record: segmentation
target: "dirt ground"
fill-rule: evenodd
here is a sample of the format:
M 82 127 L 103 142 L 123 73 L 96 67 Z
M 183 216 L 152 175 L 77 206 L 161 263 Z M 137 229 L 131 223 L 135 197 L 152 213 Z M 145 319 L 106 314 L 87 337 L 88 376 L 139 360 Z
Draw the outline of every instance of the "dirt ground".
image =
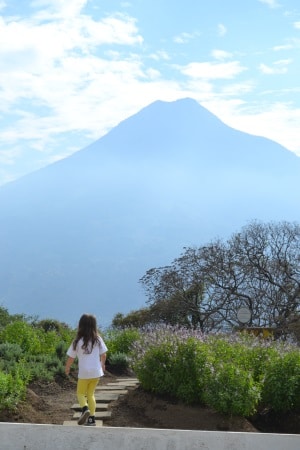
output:
M 300 434 L 300 412 L 291 416 L 279 417 L 271 416 L 266 413 L 258 415 L 250 420 L 238 417 L 229 418 L 207 408 L 198 406 L 190 407 L 167 398 L 159 397 L 145 392 L 140 387 L 130 390 L 125 396 L 110 404 L 112 414 L 111 419 L 105 421 L 103 426 L 117 427 L 158 428 L 204 430 L 210 430 L 254 432 L 275 432 Z M 0 421 L 5 422 L 62 424 L 66 420 L 71 420 L 73 413 L 71 409 L 72 404 L 77 402 L 76 395 L 76 379 L 60 379 L 55 382 L 47 383 L 35 383 L 29 386 L 26 401 L 19 405 L 15 413 L 9 413 L 5 411 L 0 412 Z M 102 385 L 111 382 L 116 378 L 113 374 L 107 373 L 101 380 Z

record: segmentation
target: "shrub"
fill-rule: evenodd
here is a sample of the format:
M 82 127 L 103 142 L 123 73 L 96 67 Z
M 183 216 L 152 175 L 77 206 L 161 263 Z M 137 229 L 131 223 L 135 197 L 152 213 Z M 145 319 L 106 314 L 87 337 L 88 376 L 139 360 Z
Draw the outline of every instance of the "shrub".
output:
M 13 344 L 18 344 L 22 348 L 23 352 L 27 352 L 31 354 L 39 354 L 41 351 L 41 344 L 40 337 L 31 325 L 23 321 L 16 321 L 9 324 L 0 332 L 0 341 L 7 342 Z
M 0 344 L 0 356 L 2 360 L 11 361 L 15 362 L 19 361 L 22 356 L 23 352 L 22 349 L 19 344 L 15 344 L 7 342 Z
M 299 407 L 300 399 L 299 391 L 300 387 L 299 350 L 293 345 L 287 343 L 264 340 L 248 335 L 234 334 L 205 336 L 197 331 L 164 326 L 154 327 L 141 331 L 140 337 L 133 345 L 133 351 L 132 355 L 133 367 L 144 389 L 159 394 L 169 394 L 186 403 L 206 403 L 222 413 L 245 416 L 253 415 L 258 408 L 262 409 L 266 406 L 280 410 L 288 410 Z M 277 388 L 272 376 L 277 379 L 282 389 Z M 284 378 L 288 387 L 280 380 Z
M 64 360 L 65 360 L 66 356 L 66 353 L 69 347 L 69 343 L 66 343 L 65 341 L 61 341 L 56 345 L 55 352 L 56 354 L 59 359 Z
M 266 405 L 275 411 L 280 412 L 285 412 L 300 409 L 300 351 L 293 351 L 282 355 L 280 353 L 270 361 L 266 369 L 263 390 L 263 400 Z
M 110 355 L 108 360 L 109 366 L 114 372 L 121 373 L 125 372 L 128 369 L 129 365 L 129 361 L 128 356 L 124 353 L 117 352 Z
M 173 356 L 174 352 L 173 343 L 167 342 L 166 343 L 162 343 L 157 347 L 150 347 L 145 353 L 143 358 L 135 361 L 134 368 L 135 372 L 143 388 L 152 392 L 162 394 L 174 394 L 173 389 L 173 377 L 175 361 Z
M 64 376 L 64 365 L 62 361 L 55 355 L 49 355 L 42 354 L 36 355 L 31 357 L 27 359 L 26 364 L 30 367 L 31 375 L 32 380 L 52 381 L 56 375 Z
M 205 395 L 205 399 L 207 404 L 219 412 L 232 415 L 249 416 L 255 412 L 261 395 L 261 388 L 259 384 L 254 381 L 251 373 L 242 369 L 233 363 L 224 362 L 226 363 L 216 363 L 211 366 L 210 376 L 207 381 Z
M 194 338 L 189 338 L 189 339 L 179 344 L 177 348 L 173 374 L 172 375 L 172 390 L 176 397 L 177 398 L 187 404 L 202 403 L 204 399 L 203 395 L 207 377 L 208 365 L 208 355 L 207 346 L 203 343 Z
M 104 339 L 106 344 L 108 348 L 108 355 L 111 355 L 115 353 L 122 353 L 127 355 L 131 352 L 133 343 L 139 338 L 139 331 L 132 328 L 122 330 L 110 330 L 105 333 Z
M 19 401 L 25 397 L 26 389 L 26 385 L 17 371 L 13 374 L 6 374 L 0 371 L 0 410 L 6 409 L 10 410 L 15 409 Z

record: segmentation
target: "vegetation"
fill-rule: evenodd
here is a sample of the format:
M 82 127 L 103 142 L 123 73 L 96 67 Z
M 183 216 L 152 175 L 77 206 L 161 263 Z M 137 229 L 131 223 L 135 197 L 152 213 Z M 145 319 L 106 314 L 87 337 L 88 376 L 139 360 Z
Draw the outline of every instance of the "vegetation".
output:
M 200 404 L 207 405 L 222 413 L 231 415 L 250 416 L 260 410 L 272 410 L 278 412 L 300 411 L 300 352 L 298 346 L 277 341 L 265 340 L 249 335 L 244 335 L 240 333 L 224 335 L 214 334 L 205 335 L 199 332 L 184 328 L 165 327 L 158 327 L 142 332 L 139 340 L 134 343 L 133 360 L 133 366 L 143 388 L 157 394 L 167 394 L 188 404 Z
M 149 269 L 140 280 L 148 297 L 148 308 L 132 312 L 125 316 L 117 314 L 113 320 L 113 325 L 119 329 L 130 326 L 142 326 L 162 323 L 199 329 L 205 332 L 231 330 L 240 326 L 236 313 L 240 307 L 247 307 L 251 313 L 251 319 L 247 326 L 272 328 L 277 335 L 292 335 L 300 341 L 300 228 L 298 224 L 285 222 L 263 224 L 254 221 L 224 242 L 219 239 L 199 248 L 185 248 L 182 254 L 168 266 Z
M 104 337 L 106 344 L 108 348 L 107 359 L 107 365 L 110 371 L 117 373 L 123 373 L 127 371 L 129 367 L 129 358 L 133 344 L 139 337 L 139 331 L 134 328 L 123 329 L 122 331 L 112 328 L 107 330 Z
M 0 409 L 14 409 L 24 397 L 26 393 L 26 388 L 29 383 L 36 380 L 46 381 L 50 381 L 59 376 L 64 377 L 64 368 L 66 351 L 75 332 L 66 325 L 57 321 L 49 320 L 37 321 L 36 318 L 28 318 L 22 315 L 10 315 L 5 308 L 0 307 Z
M 203 404 L 229 415 L 249 416 L 260 410 L 267 410 L 284 413 L 300 410 L 300 350 L 295 342 L 300 340 L 300 226 L 286 222 L 265 224 L 253 222 L 225 242 L 218 240 L 200 248 L 188 248 L 168 266 L 148 270 L 141 280 L 148 296 L 148 306 L 125 316 L 119 313 L 114 317 L 111 328 L 103 334 L 108 350 L 108 367 L 120 372 L 133 368 L 144 390 L 171 396 L 188 404 Z M 63 377 L 66 351 L 76 332 L 67 325 L 52 319 L 41 320 L 23 315 L 10 315 L 5 308 L 0 307 L 0 408 L 15 409 L 25 394 L 28 383 L 35 380 L 52 380 L 59 375 Z M 251 311 L 251 318 L 247 326 L 243 328 L 237 319 L 237 310 L 244 305 Z M 248 330 L 269 327 L 272 331 L 270 339 L 262 339 L 240 331 Z

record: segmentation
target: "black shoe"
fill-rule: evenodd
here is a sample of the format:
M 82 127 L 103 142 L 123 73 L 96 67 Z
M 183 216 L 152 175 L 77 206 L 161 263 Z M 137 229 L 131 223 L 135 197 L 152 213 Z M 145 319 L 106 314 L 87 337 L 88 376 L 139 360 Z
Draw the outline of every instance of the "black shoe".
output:
M 79 416 L 78 422 L 77 420 L 78 425 L 83 425 L 86 421 L 90 414 L 90 412 L 87 406 L 86 406 L 82 408 L 82 412 L 80 418 Z
M 85 422 L 85 426 L 96 426 L 95 417 L 96 416 L 89 416 L 89 417 L 86 423 Z

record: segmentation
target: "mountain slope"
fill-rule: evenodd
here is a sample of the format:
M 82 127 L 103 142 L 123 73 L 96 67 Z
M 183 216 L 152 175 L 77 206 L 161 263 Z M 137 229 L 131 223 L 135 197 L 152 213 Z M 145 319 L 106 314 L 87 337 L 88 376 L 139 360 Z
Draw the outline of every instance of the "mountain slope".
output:
M 107 324 L 115 313 L 128 311 L 144 305 L 145 299 L 137 281 L 148 268 L 169 263 L 187 245 L 200 245 L 217 236 L 227 236 L 250 220 L 299 220 L 299 199 L 297 183 L 300 173 L 300 160 L 292 153 L 272 141 L 237 131 L 227 126 L 191 98 L 168 103 L 157 101 L 121 123 L 106 135 L 88 147 L 67 158 L 0 188 L 0 205 L 1 211 L 0 234 L 1 261 L 0 272 L 0 302 L 11 311 L 58 318 L 74 325 L 83 311 L 95 312 L 101 324 Z

